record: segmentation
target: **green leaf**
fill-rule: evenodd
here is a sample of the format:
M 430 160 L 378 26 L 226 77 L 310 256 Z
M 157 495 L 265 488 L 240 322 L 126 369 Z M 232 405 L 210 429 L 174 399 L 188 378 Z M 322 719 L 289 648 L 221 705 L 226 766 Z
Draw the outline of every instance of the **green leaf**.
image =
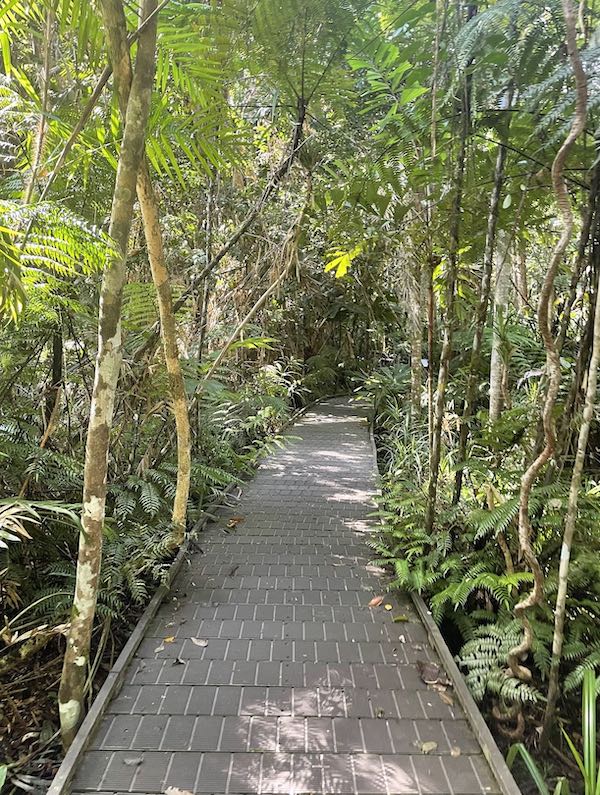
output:
M 333 258 L 325 265 L 325 272 L 329 272 L 335 270 L 335 278 L 341 278 L 347 274 L 349 268 L 353 261 L 362 251 L 362 244 L 360 244 L 349 251 L 337 251 L 333 253 Z
M 534 760 L 525 746 L 521 743 L 516 743 L 511 746 L 507 755 L 506 760 L 507 765 L 511 770 L 517 756 L 520 756 L 526 767 L 540 795 L 550 795 L 549 790 Z
M 2 55 L 2 59 L 6 76 L 10 76 L 12 69 L 10 47 L 10 42 L 8 34 L 6 31 L 0 31 L 0 50 Z
M 406 88 L 402 92 L 400 98 L 400 105 L 405 105 L 413 101 L 420 96 L 429 91 L 429 88 L 422 86 L 418 85 L 414 85 Z
M 511 206 L 512 202 L 512 198 L 511 194 L 507 194 L 504 199 L 502 205 L 503 209 L 507 209 Z

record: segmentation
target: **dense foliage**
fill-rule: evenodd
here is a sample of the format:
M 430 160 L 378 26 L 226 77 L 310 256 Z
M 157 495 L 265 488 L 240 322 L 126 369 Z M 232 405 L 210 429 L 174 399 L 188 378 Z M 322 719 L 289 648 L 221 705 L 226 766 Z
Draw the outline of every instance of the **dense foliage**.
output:
M 295 409 L 317 396 L 359 389 L 372 400 L 384 487 L 381 507 L 385 530 L 373 554 L 394 568 L 397 586 L 425 594 L 463 668 L 467 682 L 500 733 L 538 749 L 565 758 L 554 705 L 577 704 L 585 671 L 600 666 L 598 536 L 600 444 L 595 406 L 600 327 L 596 314 L 600 260 L 600 33 L 597 0 L 572 8 L 569 0 L 498 0 L 492 3 L 313 0 L 140 1 L 9 0 L 0 7 L 0 589 L 4 628 L 0 633 L 1 742 L 12 786 L 32 786 L 53 774 L 59 742 L 58 686 L 66 635 L 85 661 L 79 680 L 67 655 L 62 676 L 62 738 L 68 745 L 86 704 L 180 543 L 223 487 L 247 476 Z M 82 602 L 80 583 L 90 559 L 98 569 L 93 601 Z M 153 87 L 144 112 L 143 81 Z

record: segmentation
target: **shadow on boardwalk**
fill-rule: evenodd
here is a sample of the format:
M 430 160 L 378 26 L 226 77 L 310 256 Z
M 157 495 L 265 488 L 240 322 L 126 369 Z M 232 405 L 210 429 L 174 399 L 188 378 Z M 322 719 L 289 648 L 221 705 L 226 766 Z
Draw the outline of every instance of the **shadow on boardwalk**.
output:
M 171 600 L 162 607 L 136 653 L 119 696 L 113 700 L 76 776 L 73 792 L 163 793 L 171 786 L 194 793 L 374 793 L 450 793 L 460 795 L 499 791 L 460 708 L 446 703 L 422 682 L 415 662 L 436 659 L 423 628 L 408 599 L 385 599 L 393 608 L 367 606 L 385 588 L 384 575 L 369 563 L 368 535 L 378 528 L 372 518 L 375 468 L 364 411 L 340 398 L 314 406 L 293 428 L 288 446 L 264 462 L 234 510 L 225 511 L 201 538 L 202 551 L 192 555 L 177 581 Z

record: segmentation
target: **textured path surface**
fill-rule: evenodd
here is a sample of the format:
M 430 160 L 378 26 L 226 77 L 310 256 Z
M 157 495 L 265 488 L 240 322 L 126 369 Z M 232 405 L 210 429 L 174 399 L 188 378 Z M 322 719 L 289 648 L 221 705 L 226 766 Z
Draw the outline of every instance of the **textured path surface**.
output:
M 368 535 L 376 530 L 371 496 L 376 489 L 373 454 L 363 411 L 344 400 L 331 400 L 315 407 L 294 426 L 290 443 L 263 464 L 234 510 L 224 512 L 201 538 L 202 553 L 195 553 L 179 576 L 172 600 L 163 606 L 133 660 L 126 681 L 85 756 L 72 792 L 163 793 L 171 786 L 194 793 L 341 793 L 349 795 L 376 793 L 449 793 L 456 795 L 496 792 L 498 788 L 459 708 L 446 703 L 422 682 L 415 662 L 436 659 L 424 631 L 408 599 L 386 599 L 394 609 L 368 608 L 369 600 L 385 588 L 385 576 L 369 563 Z M 233 529 L 226 528 L 232 517 L 244 517 Z

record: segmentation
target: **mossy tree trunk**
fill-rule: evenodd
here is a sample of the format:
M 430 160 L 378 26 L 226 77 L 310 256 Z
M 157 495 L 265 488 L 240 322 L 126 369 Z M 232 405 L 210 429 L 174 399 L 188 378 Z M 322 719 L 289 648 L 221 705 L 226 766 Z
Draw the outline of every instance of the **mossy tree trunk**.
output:
M 176 490 L 172 509 L 173 547 L 182 544 L 185 532 L 191 473 L 191 436 L 189 414 L 184 380 L 179 359 L 177 340 L 177 330 L 173 306 L 171 285 L 165 259 L 158 200 L 154 191 L 147 161 L 143 158 L 138 174 L 136 190 L 141 212 L 146 245 L 159 311 L 161 336 L 168 378 L 172 412 L 175 418 L 178 462 Z M 125 120 L 133 77 L 124 17 L 122 23 L 111 27 L 108 32 L 113 62 L 119 61 L 121 74 L 117 91 L 121 114 Z
M 122 359 L 121 306 L 126 273 L 126 259 L 138 173 L 143 153 L 153 85 L 156 38 L 156 16 L 139 37 L 135 71 L 125 119 L 112 205 L 109 232 L 117 251 L 106 265 L 100 295 L 97 356 L 85 456 L 82 523 L 79 545 L 74 601 L 59 693 L 59 711 L 63 744 L 67 748 L 73 740 L 84 714 L 85 685 L 88 673 L 91 639 L 99 585 L 102 551 L 102 536 L 105 517 L 106 485 L 110 436 L 116 391 Z M 101 0 L 101 9 L 110 47 L 110 29 L 122 25 L 124 17 L 121 0 Z M 124 75 L 123 59 L 111 52 L 116 90 L 120 90 Z M 142 19 L 152 16 L 157 0 L 142 0 L 140 9 Z
M 185 385 L 178 354 L 176 324 L 173 310 L 171 286 L 165 259 L 158 204 L 153 188 L 147 164 L 144 159 L 139 175 L 137 189 L 142 215 L 149 261 L 158 301 L 164 354 L 168 376 L 172 409 L 175 420 L 177 441 L 177 482 L 172 511 L 173 545 L 179 545 L 183 540 L 185 531 L 191 472 L 191 437 L 189 416 Z

